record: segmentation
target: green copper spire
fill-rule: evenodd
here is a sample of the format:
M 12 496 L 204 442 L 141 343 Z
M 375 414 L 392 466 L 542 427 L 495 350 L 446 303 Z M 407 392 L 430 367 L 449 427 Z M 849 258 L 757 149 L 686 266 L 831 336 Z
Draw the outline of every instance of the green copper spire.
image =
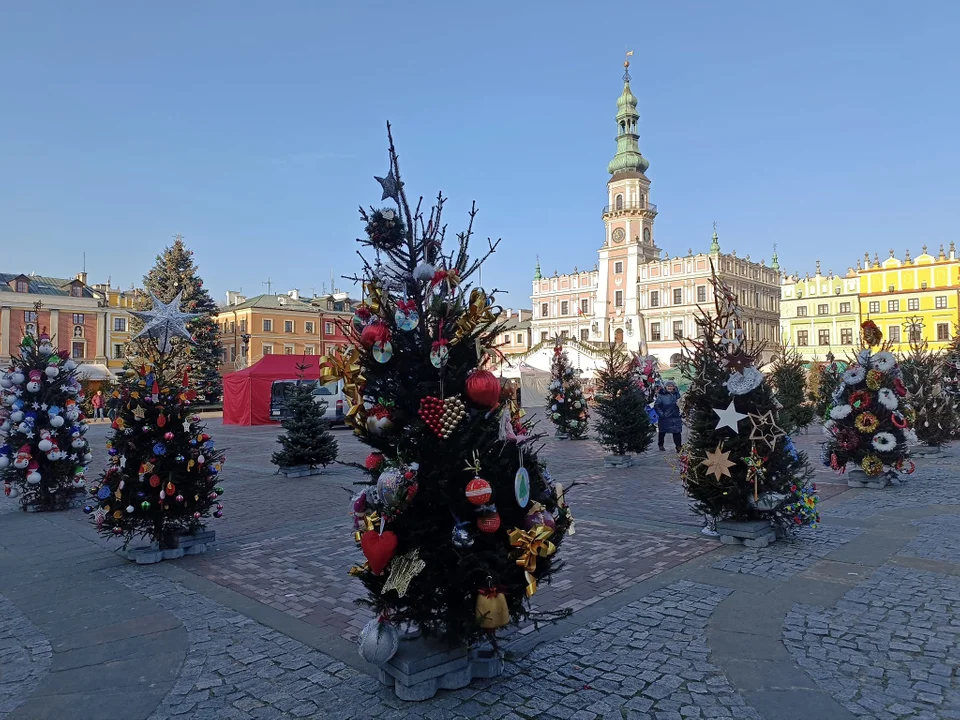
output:
M 639 115 L 637 108 L 638 101 L 630 89 L 629 61 L 625 61 L 624 84 L 623 91 L 617 102 L 618 106 L 618 112 L 616 117 L 618 130 L 617 139 L 617 151 L 614 157 L 608 165 L 608 172 L 614 176 L 622 173 L 631 172 L 644 173 L 650 165 L 640 152 L 639 147 L 638 125 Z
M 542 275 L 539 261 L 539 257 L 537 254 L 537 259 L 534 276 L 534 280 L 538 281 L 542 279 Z
M 773 248 L 773 252 L 771 268 L 777 271 L 781 270 L 780 269 L 777 252 L 777 245 L 778 244 L 774 243 Z
M 720 254 L 720 249 L 719 240 L 717 230 L 717 224 L 715 221 L 713 224 L 714 231 L 712 236 L 712 240 L 710 248 L 710 254 Z

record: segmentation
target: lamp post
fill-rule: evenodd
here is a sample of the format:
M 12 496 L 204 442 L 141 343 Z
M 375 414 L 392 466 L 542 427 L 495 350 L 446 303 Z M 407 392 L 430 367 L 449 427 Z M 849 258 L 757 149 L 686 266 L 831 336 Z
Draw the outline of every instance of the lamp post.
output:
M 245 367 L 248 365 L 248 353 L 249 343 L 252 336 L 248 333 L 242 333 L 240 337 L 242 345 L 242 352 L 241 356 L 242 360 L 242 366 Z

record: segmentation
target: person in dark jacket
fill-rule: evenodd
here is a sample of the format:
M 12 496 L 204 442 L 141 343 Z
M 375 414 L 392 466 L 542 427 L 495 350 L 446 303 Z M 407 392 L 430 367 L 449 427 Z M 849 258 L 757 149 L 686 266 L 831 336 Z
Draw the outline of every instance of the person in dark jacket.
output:
M 659 450 L 665 451 L 664 443 L 665 437 L 668 433 L 672 434 L 676 451 L 680 453 L 681 445 L 682 419 L 679 404 L 680 394 L 675 382 L 667 381 L 657 394 L 654 404 L 654 408 L 658 416 L 658 442 Z

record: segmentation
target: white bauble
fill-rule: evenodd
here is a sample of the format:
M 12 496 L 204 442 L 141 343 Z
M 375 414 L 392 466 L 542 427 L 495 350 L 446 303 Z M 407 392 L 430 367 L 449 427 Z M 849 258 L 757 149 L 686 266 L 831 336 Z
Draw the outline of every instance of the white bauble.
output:
M 9 497 L 13 499 L 19 497 L 20 493 L 20 488 L 15 484 L 10 486 Z
M 85 453 L 82 459 L 84 463 L 89 463 L 92 459 L 92 454 L 90 453 Z
M 134 506 L 130 505 L 126 507 L 126 512 L 130 514 L 134 513 L 135 509 Z
M 391 659 L 397 651 L 399 646 L 399 635 L 395 627 L 388 622 L 382 622 L 376 618 L 369 621 L 360 633 L 358 650 L 361 657 L 368 662 L 379 665 Z
M 52 448 L 52 442 L 48 438 L 44 438 L 38 442 L 38 447 L 41 452 L 49 452 Z
M 46 342 L 40 344 L 39 348 L 39 353 L 44 356 L 50 356 L 53 352 L 53 348 L 51 344 Z
M 70 410 L 65 413 L 67 420 L 74 422 L 80 417 L 78 411 L 74 410 Z
M 41 386 L 40 381 L 31 381 L 26 384 L 26 390 L 31 393 L 36 393 L 40 390 Z
M 25 416 L 23 411 L 18 410 L 11 413 L 10 418 L 11 423 L 18 423 L 22 422 Z
M 15 385 L 21 385 L 25 380 L 25 375 L 19 371 L 14 371 L 10 376 L 11 382 Z
M 64 418 L 58 415 L 54 415 L 49 417 L 49 423 L 51 427 L 58 428 L 64 425 Z
M 74 370 L 77 366 L 76 362 L 71 359 L 67 359 L 64 364 L 64 369 L 68 371 Z
M 428 263 L 420 263 L 415 269 L 413 273 L 414 279 L 420 282 L 428 282 L 433 278 L 436 272 L 436 268 L 432 265 Z
M 41 474 L 37 471 L 34 470 L 27 475 L 27 481 L 31 484 L 38 484 L 41 480 Z
M 8 373 L 6 373 L 2 376 L 0 376 L 0 388 L 10 388 L 13 384 L 10 378 Z
M 13 406 L 17 400 L 17 395 L 11 394 L 4 398 L 4 402 L 6 405 Z
M 59 367 L 51 365 L 51 366 L 46 367 L 44 371 L 48 378 L 52 379 L 57 377 L 60 372 Z
M 28 423 L 24 421 L 19 424 L 17 428 L 19 432 L 25 434 L 31 431 L 32 427 Z
M 0 469 L 6 469 L 10 464 L 10 458 L 5 455 L 0 455 Z
M 10 430 L 12 426 L 9 420 L 4 420 L 0 425 L 0 433 L 7 434 Z

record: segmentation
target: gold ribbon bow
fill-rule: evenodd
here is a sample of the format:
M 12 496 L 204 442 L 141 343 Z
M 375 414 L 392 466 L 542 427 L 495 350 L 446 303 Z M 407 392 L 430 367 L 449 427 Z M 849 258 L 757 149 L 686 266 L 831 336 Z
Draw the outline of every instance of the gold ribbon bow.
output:
M 326 384 L 335 380 L 343 380 L 343 391 L 351 406 L 344 421 L 356 430 L 363 427 L 365 420 L 365 412 L 360 391 L 362 381 L 359 351 L 354 347 L 350 347 L 345 351 L 338 348 L 333 353 L 320 357 L 320 384 Z
M 469 302 L 465 310 L 456 321 L 453 342 L 458 342 L 469 335 L 479 326 L 489 326 L 495 322 L 500 308 L 489 305 L 486 293 L 482 289 L 476 288 L 471 291 Z
M 359 545 L 363 533 L 369 531 L 378 529 L 380 518 L 376 512 L 372 512 L 357 519 L 362 522 L 362 529 L 356 530 L 354 536 L 355 540 Z
M 365 302 L 370 308 L 372 315 L 379 315 L 383 298 L 383 294 L 382 289 L 376 281 L 371 280 L 363 283 L 363 289 L 366 296 Z
M 521 552 L 515 561 L 518 566 L 524 569 L 526 582 L 527 580 L 526 596 L 531 597 L 536 591 L 537 587 L 536 580 L 533 574 L 536 570 L 536 562 L 538 557 L 548 557 L 556 552 L 556 546 L 548 540 L 553 534 L 554 530 L 544 525 L 538 525 L 528 532 L 516 528 L 512 530 L 508 534 L 511 546 L 520 548 Z

